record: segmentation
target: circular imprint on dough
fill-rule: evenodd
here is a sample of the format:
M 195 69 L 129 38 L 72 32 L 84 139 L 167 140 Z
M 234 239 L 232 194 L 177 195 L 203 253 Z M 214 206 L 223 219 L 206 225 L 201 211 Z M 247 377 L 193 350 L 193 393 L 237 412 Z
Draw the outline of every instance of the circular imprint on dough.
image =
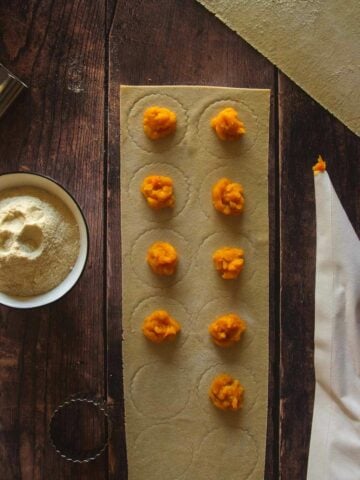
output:
M 184 139 L 187 128 L 187 115 L 185 110 L 181 104 L 171 96 L 164 94 L 151 94 L 141 98 L 134 104 L 129 113 L 128 122 L 128 133 L 137 146 L 143 150 L 150 153 L 162 153 L 172 148 L 180 143 Z M 167 137 L 156 140 L 152 140 L 147 137 L 143 129 L 143 115 L 145 110 L 150 107 L 155 106 L 165 107 L 175 112 L 177 117 L 177 122 L 176 131 Z
M 232 429 L 222 428 L 218 428 L 213 430 L 206 436 L 201 444 L 193 463 L 193 470 L 197 475 L 189 478 L 196 478 L 196 480 L 217 480 L 221 479 L 232 480 L 247 480 L 253 472 L 257 465 L 258 461 L 258 449 L 257 444 L 252 436 L 243 429 L 236 428 Z
M 207 237 L 202 243 L 199 249 L 196 259 L 196 267 L 198 271 L 199 278 L 207 279 L 211 284 L 215 292 L 219 290 L 227 292 L 229 296 L 233 295 L 241 290 L 243 286 L 251 285 L 250 282 L 256 270 L 256 254 L 255 249 L 251 241 L 244 235 L 240 233 L 235 235 L 225 231 L 223 232 L 217 232 Z M 226 246 L 240 248 L 244 250 L 244 266 L 238 277 L 232 280 L 226 280 L 222 278 L 220 273 L 215 268 L 212 256 L 215 251 Z
M 140 217 L 153 222 L 163 222 L 175 217 L 181 213 L 185 207 L 190 197 L 189 190 L 189 182 L 182 171 L 176 167 L 165 163 L 155 163 L 141 167 L 136 173 L 129 184 L 128 193 L 128 199 L 134 211 Z M 171 177 L 173 181 L 174 194 L 175 198 L 175 207 L 156 210 L 149 207 L 144 196 L 140 191 L 143 180 L 149 175 L 158 175 Z
M 173 230 L 163 229 L 151 229 L 142 234 L 134 243 L 131 253 L 131 264 L 134 271 L 140 280 L 153 287 L 158 288 L 164 288 L 172 286 L 184 278 L 190 266 L 191 261 L 188 243 L 183 236 Z M 148 248 L 154 243 L 159 241 L 167 242 L 174 246 L 178 255 L 178 263 L 176 272 L 170 276 L 163 276 L 153 273 L 146 260 Z
M 180 477 L 185 474 L 192 462 L 194 449 L 189 437 L 189 432 L 179 424 L 160 424 L 149 427 L 141 432 L 135 441 L 132 451 L 132 477 L 150 480 L 176 480 Z
M 211 104 L 206 108 L 200 117 L 198 125 L 198 134 L 201 145 L 211 154 L 219 158 L 231 158 L 235 161 L 241 161 L 241 156 L 246 152 L 250 150 L 256 141 L 258 133 L 258 126 L 257 117 L 253 111 L 243 101 L 223 100 Z M 233 141 L 224 141 L 219 139 L 211 125 L 211 119 L 224 109 L 230 107 L 234 108 L 238 113 L 238 117 L 245 124 L 246 133 L 237 140 Z
M 248 170 L 242 177 L 238 174 L 234 175 L 234 169 L 230 166 L 223 166 L 211 171 L 204 179 L 201 185 L 199 193 L 199 200 L 201 208 L 208 219 L 221 225 L 228 228 L 240 228 L 244 220 L 254 214 L 257 204 L 256 200 L 252 194 L 254 188 L 258 181 L 258 179 L 250 177 Z M 244 187 L 244 193 L 245 203 L 243 212 L 238 215 L 226 215 L 216 210 L 212 202 L 212 188 L 220 179 L 225 177 L 234 182 L 239 183 Z
M 182 345 L 185 341 L 189 331 L 189 315 L 186 309 L 182 303 L 167 296 L 151 296 L 141 301 L 135 308 L 132 313 L 130 318 L 131 330 L 133 333 L 137 333 L 141 332 L 141 328 L 145 318 L 156 310 L 166 310 L 169 314 L 172 317 L 181 325 L 181 331 L 178 333 L 179 339 L 175 339 Z M 173 346 L 173 341 L 168 344 Z M 163 346 L 156 345 L 158 348 Z M 169 342 L 165 342 L 165 344 Z
M 155 418 L 158 420 L 164 420 L 172 418 L 184 410 L 188 401 L 190 393 L 193 387 L 191 379 L 185 369 L 174 363 L 168 362 L 155 361 L 144 365 L 137 370 L 131 381 L 130 390 L 132 401 L 137 411 L 147 417 Z
M 207 303 L 194 317 L 192 324 L 192 330 L 201 343 L 207 346 L 212 345 L 215 351 L 228 362 L 237 361 L 239 356 L 252 342 L 256 333 L 256 324 L 247 306 L 237 298 L 222 296 Z M 207 327 L 218 317 L 229 313 L 235 313 L 246 322 L 246 331 L 242 333 L 240 341 L 229 347 L 221 347 L 216 345 L 212 340 Z
M 201 374 L 197 389 L 198 400 L 205 412 L 213 418 L 217 417 L 222 423 L 227 423 L 231 426 L 237 427 L 241 426 L 242 418 L 247 416 L 255 404 L 258 393 L 258 386 L 255 378 L 252 372 L 244 366 L 235 363 L 230 365 L 219 362 L 210 366 Z M 240 381 L 245 390 L 243 407 L 238 411 L 223 411 L 214 406 L 209 398 L 208 391 L 213 380 L 216 376 L 226 373 Z

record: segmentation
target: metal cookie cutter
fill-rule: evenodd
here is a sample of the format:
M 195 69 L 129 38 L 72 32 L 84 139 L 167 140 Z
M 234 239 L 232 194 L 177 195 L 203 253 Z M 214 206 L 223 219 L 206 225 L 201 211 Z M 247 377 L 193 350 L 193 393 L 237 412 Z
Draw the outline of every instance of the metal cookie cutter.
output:
M 4 113 L 13 102 L 23 89 L 28 86 L 14 75 L 0 63 L 0 119 Z
M 108 408 L 106 402 L 101 398 L 91 395 L 85 394 L 71 397 L 55 409 L 51 418 L 48 431 L 50 442 L 60 456 L 67 461 L 74 463 L 88 463 L 98 458 L 107 448 L 111 434 L 111 423 Z M 59 422 L 61 425 L 61 416 L 66 414 L 66 411 L 86 404 L 95 407 L 96 411 L 101 414 L 105 423 L 106 439 L 93 449 L 75 449 L 67 445 L 62 445 L 57 434 L 57 429 Z

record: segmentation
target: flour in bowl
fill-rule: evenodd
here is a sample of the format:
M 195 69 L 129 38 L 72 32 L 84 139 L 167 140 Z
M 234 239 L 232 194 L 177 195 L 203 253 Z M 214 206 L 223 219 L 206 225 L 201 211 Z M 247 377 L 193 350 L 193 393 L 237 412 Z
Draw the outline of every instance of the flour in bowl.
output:
M 56 287 L 69 274 L 75 263 L 79 254 L 80 236 L 78 225 L 72 213 L 60 199 L 44 190 L 33 187 L 8 188 L 0 193 L 0 291 L 7 294 L 17 296 L 32 296 L 44 293 Z

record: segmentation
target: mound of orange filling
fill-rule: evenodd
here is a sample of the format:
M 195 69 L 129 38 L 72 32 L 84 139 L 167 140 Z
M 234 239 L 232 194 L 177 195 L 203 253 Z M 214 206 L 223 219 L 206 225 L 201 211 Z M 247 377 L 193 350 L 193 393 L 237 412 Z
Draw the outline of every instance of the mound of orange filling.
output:
M 245 201 L 244 198 L 244 191 L 242 185 L 238 183 L 234 182 L 227 178 L 222 178 L 212 187 L 212 201 L 214 206 L 216 210 L 226 215 L 236 215 L 241 214 L 244 208 Z
M 317 163 L 312 167 L 315 175 L 319 173 L 322 173 L 326 171 L 326 163 L 322 157 L 323 156 L 319 155 L 317 161 Z
M 152 140 L 157 140 L 166 137 L 175 132 L 177 122 L 176 113 L 164 107 L 156 106 L 151 106 L 144 111 L 143 121 L 143 125 L 144 131 L 148 138 Z
M 142 326 L 142 331 L 145 336 L 151 341 L 155 343 L 161 343 L 165 341 L 174 340 L 177 334 L 181 329 L 180 325 L 175 319 L 171 317 L 167 311 L 163 310 L 156 310 L 147 317 L 146 317 Z
M 243 398 L 245 390 L 239 381 L 227 374 L 219 374 L 213 381 L 210 387 L 209 392 L 209 397 L 213 403 L 216 407 L 222 410 L 226 410 L 237 411 L 242 407 L 243 403 Z
M 142 183 L 141 188 L 141 192 L 144 196 L 149 206 L 154 209 L 160 209 L 168 207 L 173 207 L 175 202 L 174 194 L 173 189 L 173 182 L 171 177 L 164 176 L 158 175 L 152 175 L 145 178 Z
M 231 313 L 224 315 L 220 316 L 213 322 L 209 325 L 208 329 L 211 336 L 215 344 L 222 347 L 227 347 L 231 346 L 240 340 L 241 336 L 246 329 L 246 325 L 245 321 L 241 319 L 238 315 Z
M 164 242 L 156 242 L 150 246 L 147 253 L 147 261 L 149 265 L 153 272 L 159 275 L 168 276 L 172 275 L 175 273 L 178 261 L 178 258 L 176 250 L 170 243 Z
M 238 277 L 244 266 L 244 252 L 242 249 L 233 247 L 224 247 L 215 251 L 213 255 L 213 259 L 216 270 L 220 273 L 223 279 L 235 279 Z
M 244 123 L 238 118 L 238 114 L 236 110 L 232 107 L 228 107 L 223 110 L 216 116 L 211 119 L 211 126 L 215 131 L 217 135 L 221 140 L 230 141 L 236 140 L 245 134 L 245 130 Z

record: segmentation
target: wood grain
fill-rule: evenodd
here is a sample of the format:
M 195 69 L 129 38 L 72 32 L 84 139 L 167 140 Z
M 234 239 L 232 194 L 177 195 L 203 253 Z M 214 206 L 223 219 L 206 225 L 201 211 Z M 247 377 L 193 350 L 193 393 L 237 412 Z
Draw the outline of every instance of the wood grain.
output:
M 53 410 L 70 395 L 84 391 L 104 395 L 103 276 L 103 187 L 104 165 L 103 153 L 104 139 L 104 34 L 105 12 L 104 2 L 60 1 L 2 1 L 0 7 L 0 41 L 1 61 L 29 84 L 31 89 L 22 95 L 0 122 L 0 144 L 1 172 L 14 170 L 33 171 L 51 176 L 71 191 L 82 206 L 90 228 L 90 253 L 85 273 L 76 287 L 66 297 L 50 306 L 26 312 L 2 308 L 0 324 L 0 378 L 1 382 L 0 395 L 0 479 L 8 480 L 106 479 L 107 462 L 105 455 L 91 466 L 73 466 L 61 460 L 49 443 L 47 429 Z M 82 432 L 83 441 L 88 443 L 96 432 L 89 421 L 88 429 Z

